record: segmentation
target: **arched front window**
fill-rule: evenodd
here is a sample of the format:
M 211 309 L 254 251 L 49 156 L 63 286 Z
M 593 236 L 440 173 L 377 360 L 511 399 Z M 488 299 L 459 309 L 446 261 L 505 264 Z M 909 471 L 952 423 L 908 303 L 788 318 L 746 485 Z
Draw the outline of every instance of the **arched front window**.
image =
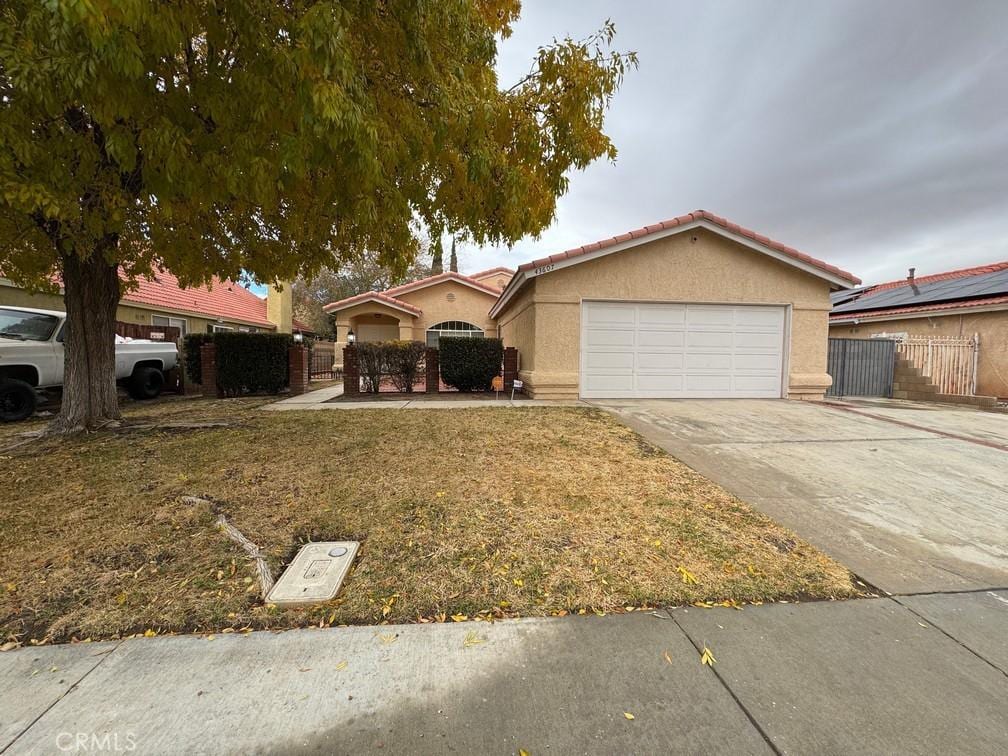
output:
M 457 337 L 483 338 L 484 334 L 483 330 L 470 323 L 462 321 L 444 321 L 433 326 L 426 331 L 426 342 L 428 347 L 438 347 L 440 336 Z

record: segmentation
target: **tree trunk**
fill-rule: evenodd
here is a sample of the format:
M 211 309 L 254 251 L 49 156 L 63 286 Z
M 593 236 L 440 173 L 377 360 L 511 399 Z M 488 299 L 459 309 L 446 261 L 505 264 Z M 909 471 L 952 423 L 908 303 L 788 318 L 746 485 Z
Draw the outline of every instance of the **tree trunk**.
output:
M 110 238 L 85 260 L 72 253 L 62 258 L 62 273 L 67 317 L 64 333 L 64 380 L 61 410 L 50 426 L 50 432 L 71 433 L 118 425 L 121 419 L 118 403 L 115 369 L 115 327 L 117 306 L 120 298 L 120 284 L 116 265 L 105 261 L 103 251 L 118 241 Z

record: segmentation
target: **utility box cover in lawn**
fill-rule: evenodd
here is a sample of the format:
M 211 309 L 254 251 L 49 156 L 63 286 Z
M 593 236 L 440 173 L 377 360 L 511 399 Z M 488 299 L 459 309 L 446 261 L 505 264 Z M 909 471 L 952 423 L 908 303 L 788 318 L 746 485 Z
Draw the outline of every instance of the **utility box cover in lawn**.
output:
M 358 550 L 359 542 L 317 542 L 304 545 L 270 591 L 266 599 L 268 603 L 280 605 L 307 604 L 329 601 L 336 596 Z

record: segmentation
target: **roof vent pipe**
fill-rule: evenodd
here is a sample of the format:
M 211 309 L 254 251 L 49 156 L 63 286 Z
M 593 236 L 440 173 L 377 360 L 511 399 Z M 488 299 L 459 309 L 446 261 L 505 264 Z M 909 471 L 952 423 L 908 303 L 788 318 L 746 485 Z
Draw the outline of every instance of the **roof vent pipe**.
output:
M 908 273 L 907 280 L 912 283 L 915 279 L 915 267 L 910 267 Z

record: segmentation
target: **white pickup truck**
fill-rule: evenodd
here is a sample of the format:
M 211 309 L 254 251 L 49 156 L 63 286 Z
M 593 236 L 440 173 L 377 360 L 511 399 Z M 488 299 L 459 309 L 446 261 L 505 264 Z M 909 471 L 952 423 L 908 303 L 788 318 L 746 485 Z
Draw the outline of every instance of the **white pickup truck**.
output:
M 0 306 L 0 421 L 22 420 L 34 414 L 38 399 L 38 390 L 62 387 L 64 372 L 64 326 L 66 315 L 62 312 L 27 308 Z M 143 340 L 130 340 L 115 345 L 116 379 L 124 384 L 133 398 L 146 399 L 158 397 L 164 384 L 164 372 L 177 366 L 178 352 L 175 343 Z

